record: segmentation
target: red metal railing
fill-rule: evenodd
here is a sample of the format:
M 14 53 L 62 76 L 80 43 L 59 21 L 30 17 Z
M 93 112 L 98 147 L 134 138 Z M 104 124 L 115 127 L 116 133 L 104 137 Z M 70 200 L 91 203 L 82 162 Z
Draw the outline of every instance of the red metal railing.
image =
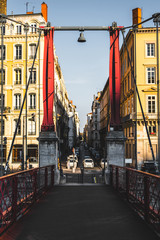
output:
M 111 166 L 111 176 L 110 174 L 111 185 L 127 200 L 140 216 L 155 228 L 158 233 L 160 233 L 160 176 L 158 176 L 140 171 L 124 167 L 120 167 L 112 165 Z
M 46 193 L 49 188 L 53 187 L 54 183 L 54 165 L 39 168 L 35 168 L 31 170 L 22 171 L 18 173 L 12 174 L 6 176 L 0 177 L 0 235 L 15 221 L 22 217 L 30 208 L 33 203 L 37 200 L 44 194 Z

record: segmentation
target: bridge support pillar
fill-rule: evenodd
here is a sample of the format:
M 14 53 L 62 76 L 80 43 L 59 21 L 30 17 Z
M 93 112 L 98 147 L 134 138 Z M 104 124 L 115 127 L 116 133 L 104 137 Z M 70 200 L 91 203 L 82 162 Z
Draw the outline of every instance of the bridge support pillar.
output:
M 123 131 L 111 131 L 107 133 L 106 140 L 106 154 L 108 165 L 115 165 L 123 167 L 125 166 L 125 142 L 127 139 L 124 135 Z
M 40 135 L 38 139 L 39 143 L 39 166 L 41 167 L 49 165 L 55 165 L 55 169 L 54 167 L 55 172 L 54 172 L 55 177 L 54 182 L 55 184 L 59 184 L 60 178 L 60 174 L 58 168 L 58 139 L 56 135 L 56 132 L 52 131 L 48 131 L 43 132 L 40 132 Z
M 105 172 L 105 182 L 108 186 L 109 185 L 111 180 L 110 177 L 110 172 L 111 170 L 109 166 L 111 165 L 115 165 L 123 167 L 125 166 L 125 142 L 127 139 L 124 135 L 123 131 L 111 131 L 107 133 L 106 140 L 106 157 L 108 164 L 108 166 Z

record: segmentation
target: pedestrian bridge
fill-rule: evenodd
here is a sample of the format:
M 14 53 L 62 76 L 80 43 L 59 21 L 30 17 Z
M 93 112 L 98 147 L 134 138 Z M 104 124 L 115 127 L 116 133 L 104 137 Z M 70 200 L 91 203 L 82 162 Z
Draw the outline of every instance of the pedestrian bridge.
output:
M 158 240 L 159 238 L 155 232 L 159 233 L 160 229 L 159 218 L 160 218 L 159 209 L 159 184 L 160 178 L 153 175 L 130 169 L 113 166 L 110 177 L 111 185 L 99 184 L 54 185 L 54 170 L 53 166 L 43 167 L 44 168 L 30 170 L 0 178 L 1 200 L 1 226 L 0 224 L 1 235 L 0 239 L 7 240 L 48 240 L 53 239 L 57 240 L 61 239 L 65 240 L 86 239 L 99 240 L 103 239 L 138 240 Z

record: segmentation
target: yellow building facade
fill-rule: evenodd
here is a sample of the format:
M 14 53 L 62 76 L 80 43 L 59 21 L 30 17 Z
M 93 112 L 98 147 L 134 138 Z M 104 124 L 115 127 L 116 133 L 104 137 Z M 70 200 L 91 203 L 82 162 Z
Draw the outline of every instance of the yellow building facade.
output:
M 147 126 L 154 151 L 155 157 L 157 156 L 157 128 L 158 130 L 157 121 L 157 100 L 156 61 L 156 32 L 155 28 L 139 28 L 135 31 L 129 31 L 126 37 L 127 46 L 134 71 L 134 74 L 142 105 L 147 122 Z M 121 48 L 120 56 L 121 58 L 121 73 L 122 77 L 121 80 L 121 117 L 125 135 L 127 137 L 126 146 L 126 158 L 132 158 L 134 167 L 137 162 L 137 167 L 140 169 L 144 161 L 149 160 L 153 160 L 147 136 L 144 122 L 140 106 L 135 88 L 133 76 L 132 77 L 127 51 L 124 43 Z
M 42 14 L 47 11 L 47 7 L 44 8 L 45 3 L 42 3 L 42 13 L 31 13 L 12 15 L 7 16 L 19 23 L 7 20 L 5 24 L 5 28 L 3 30 L 4 36 L 3 66 L 3 97 L 1 92 L 0 97 L 0 101 L 3 99 L 4 105 L 3 132 L 3 136 L 5 140 L 3 143 L 3 158 L 4 166 L 10 149 L 16 125 L 25 93 L 26 87 L 26 74 L 27 76 L 27 83 L 30 75 L 37 44 L 38 43 L 39 33 L 36 28 L 40 26 L 46 26 L 47 22 L 46 14 Z M 24 157 L 24 162 L 28 162 L 33 167 L 38 167 L 39 163 L 39 156 L 38 152 L 39 144 L 38 139 L 40 130 L 43 119 L 43 62 L 44 40 L 43 31 L 40 38 L 40 42 L 35 61 L 27 96 L 27 122 L 26 119 L 26 103 L 24 106 L 19 126 L 18 127 L 17 134 L 14 143 L 13 150 L 9 162 L 9 167 L 15 169 L 20 169 L 22 160 Z M 68 122 L 69 106 L 70 102 L 62 73 L 54 47 L 55 75 L 55 92 L 54 111 L 53 118 L 54 116 L 55 129 L 59 138 L 64 140 L 63 141 L 67 148 L 68 134 Z M 27 46 L 26 43 L 26 34 L 23 27 L 20 23 L 24 24 L 27 23 L 30 27 L 27 36 Z M 61 129 L 61 125 L 65 126 L 65 130 Z M 1 69 L 0 71 L 0 80 L 1 78 Z M 58 134 L 60 129 L 62 133 Z M 26 139 L 26 131 L 27 133 L 27 142 Z M 0 45 L 0 52 L 2 48 Z M 66 141 L 63 138 L 65 137 Z

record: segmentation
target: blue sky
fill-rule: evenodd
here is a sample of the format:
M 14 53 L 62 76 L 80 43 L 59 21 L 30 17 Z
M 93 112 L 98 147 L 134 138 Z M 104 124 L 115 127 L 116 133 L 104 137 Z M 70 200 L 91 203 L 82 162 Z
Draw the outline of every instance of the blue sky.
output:
M 91 112 L 91 106 L 93 98 L 93 95 L 102 90 L 108 77 L 109 71 L 109 36 L 108 32 L 83 32 L 87 41 L 86 43 L 78 43 L 77 40 L 79 36 L 79 32 L 55 32 L 54 39 L 57 54 L 59 58 L 59 62 L 62 70 L 67 90 L 69 94 L 69 97 L 77 107 L 81 123 L 81 132 L 86 122 L 86 114 Z M 160 0 L 134 0 L 130 1 L 124 0 L 119 1 L 119 0 L 110 1 L 106 0 L 45 0 L 48 6 L 48 20 L 51 22 L 52 26 L 111 26 L 113 21 L 116 21 L 119 26 L 127 26 L 132 24 L 132 9 L 138 7 L 142 8 L 142 20 L 150 17 L 154 12 L 160 12 Z M 32 11 L 34 6 L 34 12 L 41 12 L 41 3 L 44 1 L 36 0 L 7 0 L 7 13 L 11 15 L 11 10 L 15 14 L 27 12 L 25 3 L 29 1 L 29 11 Z M 144 26 L 153 26 L 152 21 Z

